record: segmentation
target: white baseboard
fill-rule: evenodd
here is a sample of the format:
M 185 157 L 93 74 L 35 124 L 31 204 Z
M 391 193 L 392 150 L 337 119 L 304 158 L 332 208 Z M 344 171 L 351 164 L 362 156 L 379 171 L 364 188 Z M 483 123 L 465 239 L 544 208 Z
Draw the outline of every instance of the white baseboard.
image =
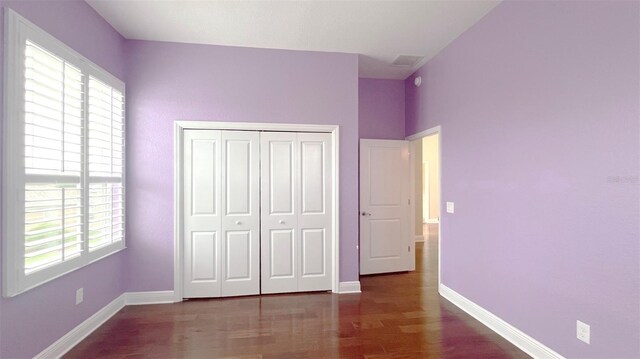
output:
M 339 293 L 341 294 L 354 293 L 361 293 L 360 281 L 350 281 L 348 282 L 340 282 L 339 285 Z
M 417 242 L 424 242 L 425 240 L 423 235 L 415 235 L 414 241 Z
M 439 288 L 439 293 L 446 299 L 469 314 L 473 317 L 498 334 L 534 358 L 547 359 L 564 359 L 564 357 L 546 346 L 485 309 L 481 307 L 455 291 L 440 283 Z
M 173 290 L 168 290 L 166 291 L 159 291 L 137 292 L 127 292 L 125 295 L 126 305 L 137 305 L 156 304 L 175 303 L 175 295 Z
M 125 306 L 125 294 L 122 294 L 69 332 L 34 357 L 40 359 L 49 359 L 60 358 L 114 315 Z
M 165 303 L 175 303 L 174 291 L 156 291 L 152 292 L 130 292 L 124 293 L 101 309 L 34 357 L 38 359 L 56 359 L 61 357 L 74 347 L 85 338 L 97 329 L 126 305 L 156 304 Z

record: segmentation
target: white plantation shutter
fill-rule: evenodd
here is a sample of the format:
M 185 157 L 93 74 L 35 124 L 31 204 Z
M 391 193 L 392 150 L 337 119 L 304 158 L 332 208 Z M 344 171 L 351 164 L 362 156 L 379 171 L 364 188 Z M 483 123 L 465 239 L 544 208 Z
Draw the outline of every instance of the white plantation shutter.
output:
M 125 88 L 122 82 L 9 9 L 5 9 L 7 16 L 6 66 L 6 118 L 2 141 L 4 157 L 2 189 L 3 211 L 3 291 L 5 296 L 13 296 L 113 253 L 124 248 L 124 218 L 125 214 L 124 171 Z
M 81 202 L 82 192 L 78 184 L 63 185 L 54 183 L 44 184 L 38 184 L 28 183 L 25 190 L 25 274 L 29 274 L 35 271 L 43 269 L 50 265 L 76 257 L 81 254 L 82 244 L 82 227 Z
M 89 143 L 88 147 L 89 157 L 89 251 L 122 240 L 124 236 L 124 188 L 122 178 L 124 170 L 124 128 L 123 124 L 124 100 L 122 93 L 107 85 L 90 75 L 89 80 L 89 122 Z
M 82 248 L 82 187 L 81 183 L 82 139 L 83 76 L 79 69 L 69 64 L 30 41 L 26 41 L 25 53 L 24 134 L 25 185 L 24 230 L 24 272 L 28 274 L 46 267 L 78 256 Z

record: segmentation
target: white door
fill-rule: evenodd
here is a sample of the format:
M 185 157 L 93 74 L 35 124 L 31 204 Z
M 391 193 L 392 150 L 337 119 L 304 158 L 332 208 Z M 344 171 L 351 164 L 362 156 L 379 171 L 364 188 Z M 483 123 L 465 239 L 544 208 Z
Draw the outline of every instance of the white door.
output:
M 297 249 L 297 203 L 296 198 L 298 175 L 297 147 L 296 143 L 297 137 L 295 133 L 270 133 L 266 132 L 261 134 L 261 293 L 297 292 L 297 281 L 296 270 L 298 266 L 296 253 Z
M 221 190 L 222 238 L 220 242 L 222 287 L 221 296 L 231 296 L 259 294 L 260 290 L 259 246 L 260 216 L 259 192 L 260 188 L 259 159 L 259 133 L 247 131 L 222 131 L 221 154 L 222 159 Z
M 280 133 L 272 132 L 261 134 L 261 284 L 261 293 L 272 293 L 321 290 L 331 290 L 331 243 L 332 239 L 331 214 L 331 139 L 329 134 L 314 134 Z
M 221 131 L 211 130 L 186 130 L 184 134 L 184 159 L 183 163 L 184 203 L 184 231 L 183 235 L 184 245 L 184 254 L 183 289 L 185 298 L 202 297 L 216 297 L 221 295 L 220 254 L 219 250 L 220 246 L 222 226 L 220 203 L 221 173 L 220 169 L 221 155 Z
M 360 143 L 360 274 L 368 274 L 403 271 L 411 270 L 412 242 L 409 233 L 409 189 L 410 185 L 409 170 L 409 162 L 410 158 L 408 141 L 384 140 L 368 140 L 362 139 Z
M 259 207 L 259 132 L 205 130 L 189 130 L 184 133 L 184 286 L 184 298 L 231 296 L 258 294 L 260 290 L 259 241 L 260 212 Z
M 298 223 L 299 253 L 299 270 L 298 291 L 331 290 L 332 216 L 331 196 L 332 190 L 331 155 L 331 135 L 323 133 L 298 133 L 297 138 L 300 174 L 297 199 L 299 203 Z

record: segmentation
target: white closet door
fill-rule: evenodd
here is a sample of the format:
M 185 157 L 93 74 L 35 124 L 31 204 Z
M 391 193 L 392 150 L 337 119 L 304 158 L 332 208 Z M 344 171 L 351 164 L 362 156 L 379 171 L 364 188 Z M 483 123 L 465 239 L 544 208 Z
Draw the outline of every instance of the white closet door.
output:
M 297 157 L 297 137 L 295 133 L 273 133 L 261 133 L 261 293 L 294 292 L 298 290 L 297 277 L 297 224 L 297 209 L 298 203 L 296 199 L 298 178 Z
M 183 235 L 184 243 L 184 272 L 183 289 L 185 298 L 204 297 L 215 297 L 221 295 L 220 254 L 219 250 L 221 238 L 220 182 L 221 138 L 221 132 L 214 130 L 186 130 L 184 134 L 184 167 L 183 171 L 184 195 L 184 231 Z
M 221 173 L 222 233 L 220 242 L 222 287 L 221 296 L 233 296 L 259 294 L 260 290 L 259 245 L 260 215 L 259 192 L 260 188 L 259 157 L 259 133 L 246 131 L 222 131 L 222 145 L 221 149 L 222 159 Z
M 331 245 L 332 241 L 331 184 L 331 135 L 323 133 L 298 133 L 297 138 L 299 169 L 300 173 L 299 178 L 300 184 L 297 188 L 298 210 L 298 236 L 300 243 L 298 247 L 299 269 L 298 291 L 331 290 Z
M 331 289 L 331 244 L 332 240 L 331 213 L 331 134 L 311 133 L 262 133 L 261 138 L 261 197 L 262 201 L 261 222 L 262 293 L 269 293 L 326 290 Z

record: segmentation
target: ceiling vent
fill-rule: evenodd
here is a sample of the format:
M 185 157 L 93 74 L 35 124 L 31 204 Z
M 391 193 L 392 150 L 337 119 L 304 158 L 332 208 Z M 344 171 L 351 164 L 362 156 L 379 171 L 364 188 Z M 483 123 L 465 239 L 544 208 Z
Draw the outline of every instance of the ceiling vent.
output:
M 401 67 L 406 67 L 408 68 L 416 66 L 424 57 L 422 56 L 400 55 L 392 62 L 392 66 Z

